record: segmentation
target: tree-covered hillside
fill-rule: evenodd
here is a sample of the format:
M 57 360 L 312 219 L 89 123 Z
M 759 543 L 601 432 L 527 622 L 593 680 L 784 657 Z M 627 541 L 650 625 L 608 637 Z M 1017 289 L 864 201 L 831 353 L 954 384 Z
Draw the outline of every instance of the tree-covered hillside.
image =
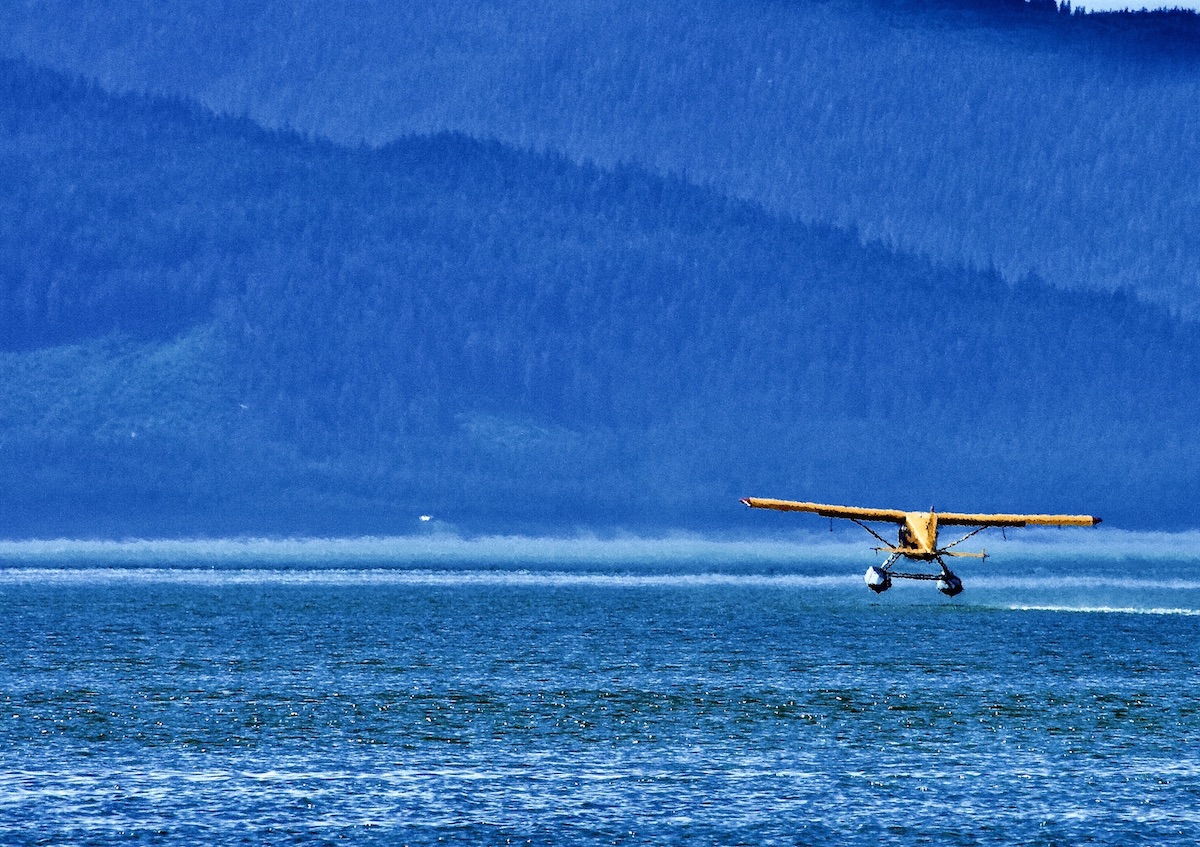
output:
M 735 499 L 752 494 L 978 509 L 1094 510 L 1125 525 L 1193 525 L 1200 467 L 1200 329 L 1126 296 L 1062 291 L 1031 277 L 1014 286 L 997 275 L 935 265 L 840 229 L 815 227 L 635 167 L 599 168 L 448 134 L 403 139 L 378 149 L 338 147 L 153 98 L 112 96 L 22 64 L 0 63 L 0 161 L 5 162 L 0 258 L 0 503 L 9 532 L 403 531 L 422 512 L 474 528 L 609 526 L 735 527 L 746 520 Z
M 1085 16 L 1055 13 L 1053 3 L 1012 0 L 819 0 L 675 3 L 609 0 L 547 4 L 516 0 L 488 4 L 445 0 L 416 4 L 315 4 L 297 0 L 259 0 L 234 4 L 197 0 L 158 4 L 118 0 L 0 2 L 0 51 L 96 78 L 109 89 L 155 91 L 187 96 L 221 111 L 346 142 L 380 144 L 415 133 L 454 131 L 524 149 L 549 150 L 606 167 L 629 161 L 658 174 L 675 174 L 810 222 L 857 228 L 865 238 L 948 263 L 995 269 L 1013 283 L 1032 271 L 1054 286 L 1099 290 L 1129 289 L 1195 316 L 1200 306 L 1200 109 L 1200 27 L 1192 13 Z

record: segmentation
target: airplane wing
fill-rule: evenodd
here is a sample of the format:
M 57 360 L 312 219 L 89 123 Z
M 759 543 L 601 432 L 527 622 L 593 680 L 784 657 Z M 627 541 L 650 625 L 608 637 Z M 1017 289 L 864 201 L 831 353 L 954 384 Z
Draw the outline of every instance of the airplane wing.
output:
M 744 498 L 740 501 L 749 507 L 786 511 L 808 512 L 817 514 L 824 517 L 849 519 L 854 520 L 887 522 L 901 524 L 905 523 L 905 512 L 901 510 L 877 509 L 760 498 Z
M 1102 522 L 1101 518 L 1088 515 L 986 514 L 937 512 L 937 525 L 1016 527 L 1039 525 L 1052 526 L 1092 526 Z M 759 498 L 744 498 L 741 502 L 750 507 L 776 510 L 814 513 L 824 517 L 903 524 L 907 513 L 902 510 L 878 509 Z
M 1088 515 L 1042 515 L 1002 514 L 973 514 L 937 512 L 937 521 L 939 526 L 947 525 L 1013 527 L 1041 525 L 1052 526 L 1092 526 L 1102 522 L 1101 518 Z

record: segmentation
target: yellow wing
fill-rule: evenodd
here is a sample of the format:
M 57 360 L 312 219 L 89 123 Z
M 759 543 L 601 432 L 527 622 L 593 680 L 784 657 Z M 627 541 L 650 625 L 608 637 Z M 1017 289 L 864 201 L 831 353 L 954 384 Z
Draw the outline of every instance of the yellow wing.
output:
M 937 525 L 1016 527 L 1035 525 L 1060 526 L 1092 526 L 1102 522 L 1101 518 L 1088 515 L 984 514 L 937 512 Z M 814 513 L 824 517 L 904 524 L 908 513 L 902 510 L 878 509 L 759 498 L 744 498 L 741 502 L 750 507 L 776 510 Z M 928 514 L 923 511 L 912 514 Z
M 905 523 L 905 512 L 900 510 L 877 509 L 760 498 L 744 498 L 740 501 L 749 507 L 786 511 L 809 512 L 825 517 L 858 520 L 888 522 L 900 524 Z
M 1058 526 L 1092 526 L 1103 522 L 1100 517 L 1085 515 L 1069 515 L 973 514 L 938 512 L 937 519 L 940 526 L 948 525 L 1014 527 L 1037 525 Z

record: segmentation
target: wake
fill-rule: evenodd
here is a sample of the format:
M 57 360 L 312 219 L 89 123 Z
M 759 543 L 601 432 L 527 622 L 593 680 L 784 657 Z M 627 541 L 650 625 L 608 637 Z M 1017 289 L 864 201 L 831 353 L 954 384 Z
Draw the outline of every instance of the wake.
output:
M 1200 616 L 1200 609 L 1195 609 L 1175 607 L 1150 608 L 1103 606 L 1045 605 L 1014 604 L 1007 607 L 1010 611 L 1025 611 L 1078 614 L 1129 614 L 1167 616 L 1171 615 L 1186 616 Z

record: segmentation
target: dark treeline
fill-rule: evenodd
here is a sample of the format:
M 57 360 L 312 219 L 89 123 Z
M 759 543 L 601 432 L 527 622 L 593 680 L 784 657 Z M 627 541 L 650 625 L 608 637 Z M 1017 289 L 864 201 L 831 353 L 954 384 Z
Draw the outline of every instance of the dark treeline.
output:
M 630 161 L 655 174 L 676 174 L 807 222 L 857 228 L 867 238 L 946 263 L 993 269 L 1014 284 L 1032 271 L 1054 286 L 1108 291 L 1128 289 L 1191 315 L 1200 314 L 1200 200 L 1192 189 L 1200 180 L 1200 26 L 1191 12 L 1070 15 L 1052 3 L 1010 0 L 820 0 L 679 3 L 614 0 L 546 4 L 522 0 L 492 4 L 447 0 L 415 4 L 315 4 L 293 0 L 260 0 L 239 4 L 192 0 L 157 5 L 117 0 L 0 1 L 0 52 L 96 78 L 109 90 L 144 90 L 194 98 L 220 113 L 246 114 L 265 126 L 290 127 L 353 145 L 448 131 L 611 166 Z
M 936 0 L 867 0 L 875 6 L 916 16 L 943 15 L 967 25 L 984 24 L 995 27 L 1039 28 L 1059 36 L 1106 40 L 1115 49 L 1140 45 L 1200 49 L 1200 15 L 1189 9 L 1163 4 L 1162 8 L 1148 9 L 1147 4 L 1130 3 L 1124 10 L 1090 12 L 1083 6 L 1074 7 L 1069 0 Z
M 137 96 L 114 97 L 18 63 L 0 63 L 0 158 L 6 165 L 0 252 L 0 503 L 12 532 L 402 531 L 422 511 L 476 528 L 596 526 L 738 526 L 736 498 L 749 493 L 975 509 L 1092 509 L 1127 525 L 1192 525 L 1200 468 L 1198 328 L 1128 296 L 1061 292 L 1031 277 L 1014 286 L 997 275 L 943 267 L 867 242 L 853 231 L 810 226 L 634 167 L 589 167 L 450 134 L 405 139 L 378 149 L 349 149 L 222 118 L 182 104 Z

